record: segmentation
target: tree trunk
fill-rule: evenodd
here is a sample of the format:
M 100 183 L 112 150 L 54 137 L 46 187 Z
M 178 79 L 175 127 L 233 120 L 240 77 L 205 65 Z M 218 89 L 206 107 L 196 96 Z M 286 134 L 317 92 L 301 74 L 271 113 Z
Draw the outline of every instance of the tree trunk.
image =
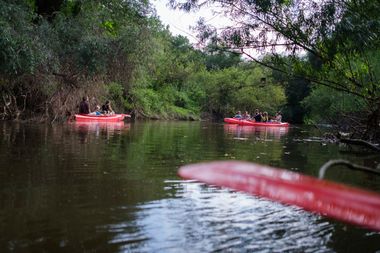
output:
M 366 130 L 364 134 L 364 139 L 371 140 L 369 141 L 374 141 L 378 142 L 380 139 L 380 101 L 378 101 L 374 106 L 375 110 L 371 112 L 368 116 Z

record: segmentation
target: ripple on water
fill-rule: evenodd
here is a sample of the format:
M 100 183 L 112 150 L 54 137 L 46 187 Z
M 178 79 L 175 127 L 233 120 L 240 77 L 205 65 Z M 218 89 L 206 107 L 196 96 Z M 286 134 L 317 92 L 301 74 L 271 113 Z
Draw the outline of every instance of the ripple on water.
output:
M 175 184 L 175 188 L 182 187 L 183 191 L 178 191 L 176 198 L 159 200 L 141 204 L 136 214 L 135 225 L 138 232 L 126 234 L 117 226 L 112 229 L 116 236 L 109 243 L 121 243 L 124 250 L 131 250 L 136 246 L 136 242 L 144 241 L 138 245 L 138 251 L 187 252 L 306 252 L 333 252 L 327 246 L 333 231 L 333 226 L 317 215 L 309 213 L 298 208 L 287 206 L 260 198 L 216 187 L 211 187 L 195 182 L 173 182 L 167 182 L 167 184 Z

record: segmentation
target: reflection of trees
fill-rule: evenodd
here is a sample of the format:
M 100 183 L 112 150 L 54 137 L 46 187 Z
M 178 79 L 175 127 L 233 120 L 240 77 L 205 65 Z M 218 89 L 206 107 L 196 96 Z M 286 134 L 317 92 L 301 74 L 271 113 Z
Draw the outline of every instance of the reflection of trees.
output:
M 106 245 L 111 236 L 107 230 L 99 231 L 99 226 L 111 224 L 122 219 L 126 221 L 134 219 L 133 212 L 117 211 L 112 211 L 112 207 L 134 205 L 144 199 L 139 188 L 134 186 L 140 183 L 132 181 L 128 182 L 125 178 L 119 180 L 111 175 L 105 173 L 106 167 L 101 168 L 97 166 L 97 161 L 107 145 L 107 140 L 111 141 L 116 136 L 105 135 L 97 136 L 90 132 L 86 132 L 87 142 L 82 143 L 81 139 L 84 129 L 73 130 L 70 126 L 53 126 L 13 125 L 2 124 L 1 129 L 4 134 L 0 140 L 0 149 L 2 156 L 0 160 L 0 201 L 2 209 L 0 214 L 1 228 L 0 249 L 7 249 L 11 240 L 15 250 L 19 247 L 34 244 L 37 251 L 50 248 L 57 248 L 62 244 L 69 244 L 68 249 L 89 248 L 95 248 L 100 245 Z M 115 251 L 119 248 L 115 244 Z M 37 244 L 35 240 L 40 240 Z
M 230 151 L 236 159 L 251 161 L 258 163 L 273 165 L 279 164 L 283 153 L 283 139 L 287 136 L 288 128 L 278 127 L 265 127 L 243 126 L 228 124 L 224 124 L 224 130 L 225 134 L 238 138 L 235 142 L 229 143 Z M 247 140 L 239 140 L 239 138 L 244 138 Z
M 7 194 L 2 200 L 12 199 L 4 206 L 14 207 L 13 201 L 29 200 L 28 204 L 18 204 L 22 207 L 27 208 L 34 206 L 44 207 L 57 205 L 56 201 L 65 206 L 75 205 L 86 202 L 90 202 L 95 205 L 113 205 L 119 203 L 137 203 L 138 201 L 151 200 L 163 197 L 166 193 L 163 189 L 163 180 L 168 178 L 176 178 L 176 168 L 183 163 L 192 160 L 199 160 L 203 151 L 213 147 L 205 145 L 200 145 L 199 140 L 206 141 L 205 137 L 200 139 L 200 129 L 198 123 L 162 123 L 137 124 L 125 132 L 125 129 L 109 131 L 105 128 L 93 130 L 91 126 L 73 125 L 63 126 L 52 126 L 2 125 L 4 134 L 0 148 L 3 158 L 0 162 L 5 168 L 0 175 L 3 179 L 2 190 L 7 191 L 14 188 L 18 188 L 21 194 L 16 197 Z M 200 150 L 196 155 L 190 150 L 195 141 Z M 7 165 L 12 164 L 12 169 Z
M 8 247 L 7 243 L 13 239 L 16 249 L 22 245 L 34 245 L 35 252 L 47 249 L 52 252 L 61 245 L 65 245 L 67 251 L 81 249 L 97 249 L 107 251 L 119 251 L 119 247 L 123 242 L 108 245 L 115 237 L 115 230 L 140 235 L 139 227 L 135 224 L 139 207 L 144 204 L 180 196 L 181 188 L 168 188 L 167 180 L 178 180 L 177 169 L 180 165 L 208 160 L 237 159 L 273 165 L 287 169 L 298 167 L 303 173 L 316 175 L 316 169 L 325 162 L 326 157 L 339 154 L 336 146 L 321 147 L 320 143 L 297 143 L 292 140 L 301 132 L 295 128 L 277 138 L 274 133 L 257 130 L 242 133 L 248 140 L 233 140 L 234 133 L 226 131 L 222 125 L 193 122 L 147 122 L 128 125 L 121 128 L 92 126 L 78 127 L 74 125 L 54 125 L 0 124 L 0 207 L 0 251 Z M 339 178 L 331 171 L 328 178 Z M 357 180 L 365 180 L 363 173 Z M 84 133 L 86 141 L 81 140 Z M 283 152 L 290 152 L 289 156 Z

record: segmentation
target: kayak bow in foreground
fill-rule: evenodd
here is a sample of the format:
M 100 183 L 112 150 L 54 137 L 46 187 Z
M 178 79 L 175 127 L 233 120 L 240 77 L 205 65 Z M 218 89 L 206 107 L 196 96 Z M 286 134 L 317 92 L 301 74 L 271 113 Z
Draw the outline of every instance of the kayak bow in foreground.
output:
M 187 165 L 180 168 L 179 173 L 180 176 L 187 179 L 195 179 L 213 185 L 226 187 L 263 197 L 286 204 L 296 205 L 304 209 L 347 222 L 380 231 L 380 194 L 325 180 L 317 179 L 312 177 L 289 171 L 246 162 L 234 161 L 222 161 Z

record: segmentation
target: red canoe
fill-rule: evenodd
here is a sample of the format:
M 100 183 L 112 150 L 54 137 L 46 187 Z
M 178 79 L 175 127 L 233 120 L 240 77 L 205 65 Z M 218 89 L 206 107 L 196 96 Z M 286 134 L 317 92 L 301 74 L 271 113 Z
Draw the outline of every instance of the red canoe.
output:
M 76 121 L 88 121 L 107 122 L 117 122 L 121 121 L 126 117 L 130 117 L 130 115 L 126 114 L 122 114 L 104 115 L 98 115 L 80 114 L 76 114 L 75 117 Z
M 288 127 L 289 125 L 289 123 L 285 122 L 257 122 L 250 120 L 246 120 L 234 118 L 224 118 L 224 122 L 231 124 L 236 124 L 244 126 L 257 126 L 276 127 Z
M 195 164 L 181 167 L 179 171 L 180 176 L 187 179 L 195 179 L 212 185 L 228 187 L 237 190 L 260 196 L 286 204 L 296 205 L 307 210 L 347 222 L 380 231 L 380 194 L 325 180 L 317 179 L 312 177 L 289 171 L 246 162 L 232 161 L 223 161 L 219 162 L 215 162 Z

